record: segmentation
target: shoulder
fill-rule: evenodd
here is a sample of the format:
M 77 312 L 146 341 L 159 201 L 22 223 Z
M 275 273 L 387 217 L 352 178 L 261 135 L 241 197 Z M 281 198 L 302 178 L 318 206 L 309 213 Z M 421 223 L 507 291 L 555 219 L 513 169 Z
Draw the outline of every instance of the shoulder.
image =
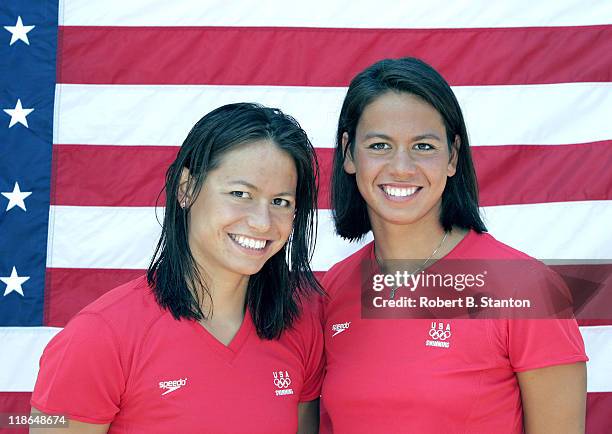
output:
M 162 308 L 157 304 L 152 288 L 147 283 L 146 276 L 142 276 L 117 287 L 109 291 L 81 310 L 75 318 L 79 316 L 90 315 L 96 316 L 118 327 L 132 323 L 136 321 L 140 323 L 159 318 L 164 312 Z
M 466 236 L 455 248 L 450 254 L 454 259 L 515 259 L 536 260 L 525 253 L 524 253 L 496 239 L 490 234 L 485 232 L 479 234 L 472 230 Z
M 552 281 L 558 285 L 564 286 L 559 276 L 545 264 L 539 260 L 498 240 L 488 233 L 483 233 L 479 234 L 471 230 L 464 239 L 449 256 L 452 259 L 463 259 L 480 261 L 478 263 L 486 264 L 491 266 L 503 275 L 508 278 L 512 275 L 512 280 L 523 281 L 527 280 L 548 281 Z
M 281 336 L 281 341 L 291 341 L 298 344 L 305 349 L 311 348 L 313 342 L 321 338 L 322 330 L 320 321 L 321 301 L 321 296 L 317 294 L 310 295 L 301 297 L 299 302 L 300 306 L 300 314 L 290 327 L 285 330 Z
M 155 297 L 144 276 L 143 276 L 112 289 L 85 307 L 73 317 L 56 337 L 55 342 L 78 340 L 83 342 L 101 340 L 103 336 L 116 347 L 125 349 L 137 344 L 151 328 L 152 324 L 167 314 L 155 301 Z
M 500 315 L 512 318 L 572 318 L 572 295 L 563 278 L 545 263 L 499 241 L 488 233 L 478 234 L 471 231 L 464 240 L 464 245 L 460 244 L 452 259 L 458 259 L 457 264 L 467 270 L 472 270 L 475 274 L 484 272 L 486 276 L 484 286 L 479 286 L 479 292 L 499 300 L 514 299 L 527 300 L 530 308 L 520 309 L 500 310 Z
M 144 346 L 155 322 L 162 318 L 171 318 L 170 314 L 165 312 L 158 306 L 145 278 L 141 277 L 111 290 L 77 313 L 59 333 L 48 343 L 41 356 L 39 373 L 32 397 L 32 405 L 46 413 L 58 412 L 66 414 L 72 419 L 88 422 L 105 423 L 111 422 L 121 407 L 122 395 L 139 354 L 139 349 Z M 77 401 L 73 396 L 80 396 Z M 83 392 L 86 385 L 87 393 Z
M 301 296 L 299 301 L 300 313 L 298 317 L 281 334 L 278 340 L 273 340 L 272 345 L 274 346 L 279 345 L 285 348 L 290 348 L 293 353 L 297 354 L 305 360 L 309 357 L 309 353 L 315 350 L 318 345 L 322 342 L 323 334 L 320 317 L 321 313 L 321 296 L 317 294 L 307 295 Z
M 332 295 L 338 288 L 355 281 L 359 281 L 361 271 L 364 264 L 371 264 L 373 252 L 374 242 L 370 242 L 357 251 L 331 267 L 325 274 L 322 280 L 322 285 L 329 295 Z
M 279 340 L 279 344 L 283 347 L 290 350 L 292 354 L 298 358 L 303 374 L 304 382 L 300 397 L 300 402 L 310 401 L 319 397 L 324 371 L 324 342 L 323 331 L 319 316 L 319 298 L 315 296 L 302 299 L 301 308 L 301 314 L 298 320 L 288 329 L 284 331 Z
M 136 351 L 145 341 L 155 322 L 169 314 L 164 312 L 157 304 L 144 276 L 126 283 L 111 290 L 84 308 L 74 316 L 60 332 L 53 337 L 44 349 L 41 360 L 41 367 L 46 377 L 51 378 L 50 373 L 63 372 L 70 368 L 74 370 L 74 366 L 80 366 L 79 370 L 85 372 L 92 367 L 103 368 L 117 378 L 125 376 L 132 362 Z

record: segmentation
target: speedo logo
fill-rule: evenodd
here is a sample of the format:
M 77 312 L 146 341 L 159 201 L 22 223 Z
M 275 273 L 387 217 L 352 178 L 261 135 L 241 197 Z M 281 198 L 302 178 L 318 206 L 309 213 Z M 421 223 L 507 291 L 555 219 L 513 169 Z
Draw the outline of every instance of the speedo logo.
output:
M 166 391 L 160 395 L 162 396 L 174 391 L 186 385 L 187 379 L 188 378 L 183 379 L 159 382 L 159 388 L 162 389 L 166 389 Z
M 333 337 L 347 330 L 350 326 L 351 322 L 344 322 L 346 323 L 342 323 L 334 324 L 332 326 L 332 331 L 335 333 L 331 336 Z

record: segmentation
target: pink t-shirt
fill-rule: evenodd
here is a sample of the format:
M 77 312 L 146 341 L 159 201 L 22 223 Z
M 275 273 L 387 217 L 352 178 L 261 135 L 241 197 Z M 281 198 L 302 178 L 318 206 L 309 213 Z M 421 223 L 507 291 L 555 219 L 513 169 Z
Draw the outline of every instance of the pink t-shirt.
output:
M 109 433 L 141 432 L 146 433 L 230 432 L 235 433 L 295 433 L 297 429 L 297 407 L 299 402 L 309 401 L 319 397 L 322 378 L 323 337 L 319 322 L 308 309 L 293 328 L 284 332 L 279 340 L 262 340 L 258 336 L 248 311 L 242 325 L 229 346 L 223 345 L 196 321 L 174 320 L 171 314 L 158 306 L 145 278 L 139 278 L 109 292 L 77 314 L 61 332 L 50 341 L 42 356 L 40 370 L 31 401 L 33 406 L 45 413 L 67 415 L 70 419 L 91 423 L 111 423 Z
M 523 433 L 523 424 L 520 391 L 515 373 L 548 366 L 586 361 L 584 345 L 575 320 L 533 319 L 458 319 L 442 320 L 418 319 L 361 319 L 360 276 L 362 261 L 372 261 L 374 243 L 370 244 L 336 265 L 324 276 L 323 285 L 329 294 L 322 307 L 327 364 L 322 393 L 321 433 L 468 433 L 472 434 Z M 527 259 L 526 255 L 499 242 L 489 235 L 471 232 L 444 258 L 449 259 Z M 447 346 L 427 346 L 431 329 L 449 331 Z

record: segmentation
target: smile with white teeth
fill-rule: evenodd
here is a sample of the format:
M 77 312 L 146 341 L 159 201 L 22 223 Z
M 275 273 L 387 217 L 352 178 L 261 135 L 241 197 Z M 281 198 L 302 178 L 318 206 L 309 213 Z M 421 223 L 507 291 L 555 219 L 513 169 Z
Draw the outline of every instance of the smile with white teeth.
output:
M 266 245 L 267 241 L 265 240 L 258 240 L 250 238 L 240 235 L 230 234 L 230 237 L 241 246 L 250 249 L 259 250 L 263 249 Z
M 397 197 L 406 197 L 414 194 L 418 189 L 418 187 L 392 187 L 384 185 L 383 184 L 382 188 L 385 193 L 390 196 Z

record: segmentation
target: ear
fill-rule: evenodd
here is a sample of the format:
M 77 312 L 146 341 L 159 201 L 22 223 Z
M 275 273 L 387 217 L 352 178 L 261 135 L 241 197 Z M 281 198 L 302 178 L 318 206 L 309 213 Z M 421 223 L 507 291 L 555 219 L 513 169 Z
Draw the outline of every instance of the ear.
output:
M 461 140 L 459 135 L 455 135 L 454 141 L 450 148 L 450 156 L 447 171 L 447 176 L 450 177 L 454 176 L 456 172 L 457 165 L 459 152 L 461 144 Z
M 351 174 L 356 174 L 356 168 L 354 163 L 352 154 L 347 147 L 349 144 L 349 137 L 347 132 L 344 132 L 342 136 L 342 145 L 343 153 L 345 156 L 343 164 L 343 167 L 346 173 Z
M 182 170 L 178 188 L 177 196 L 177 200 L 181 208 L 188 208 L 191 204 L 191 194 L 189 190 L 190 173 L 187 168 L 183 168 Z

